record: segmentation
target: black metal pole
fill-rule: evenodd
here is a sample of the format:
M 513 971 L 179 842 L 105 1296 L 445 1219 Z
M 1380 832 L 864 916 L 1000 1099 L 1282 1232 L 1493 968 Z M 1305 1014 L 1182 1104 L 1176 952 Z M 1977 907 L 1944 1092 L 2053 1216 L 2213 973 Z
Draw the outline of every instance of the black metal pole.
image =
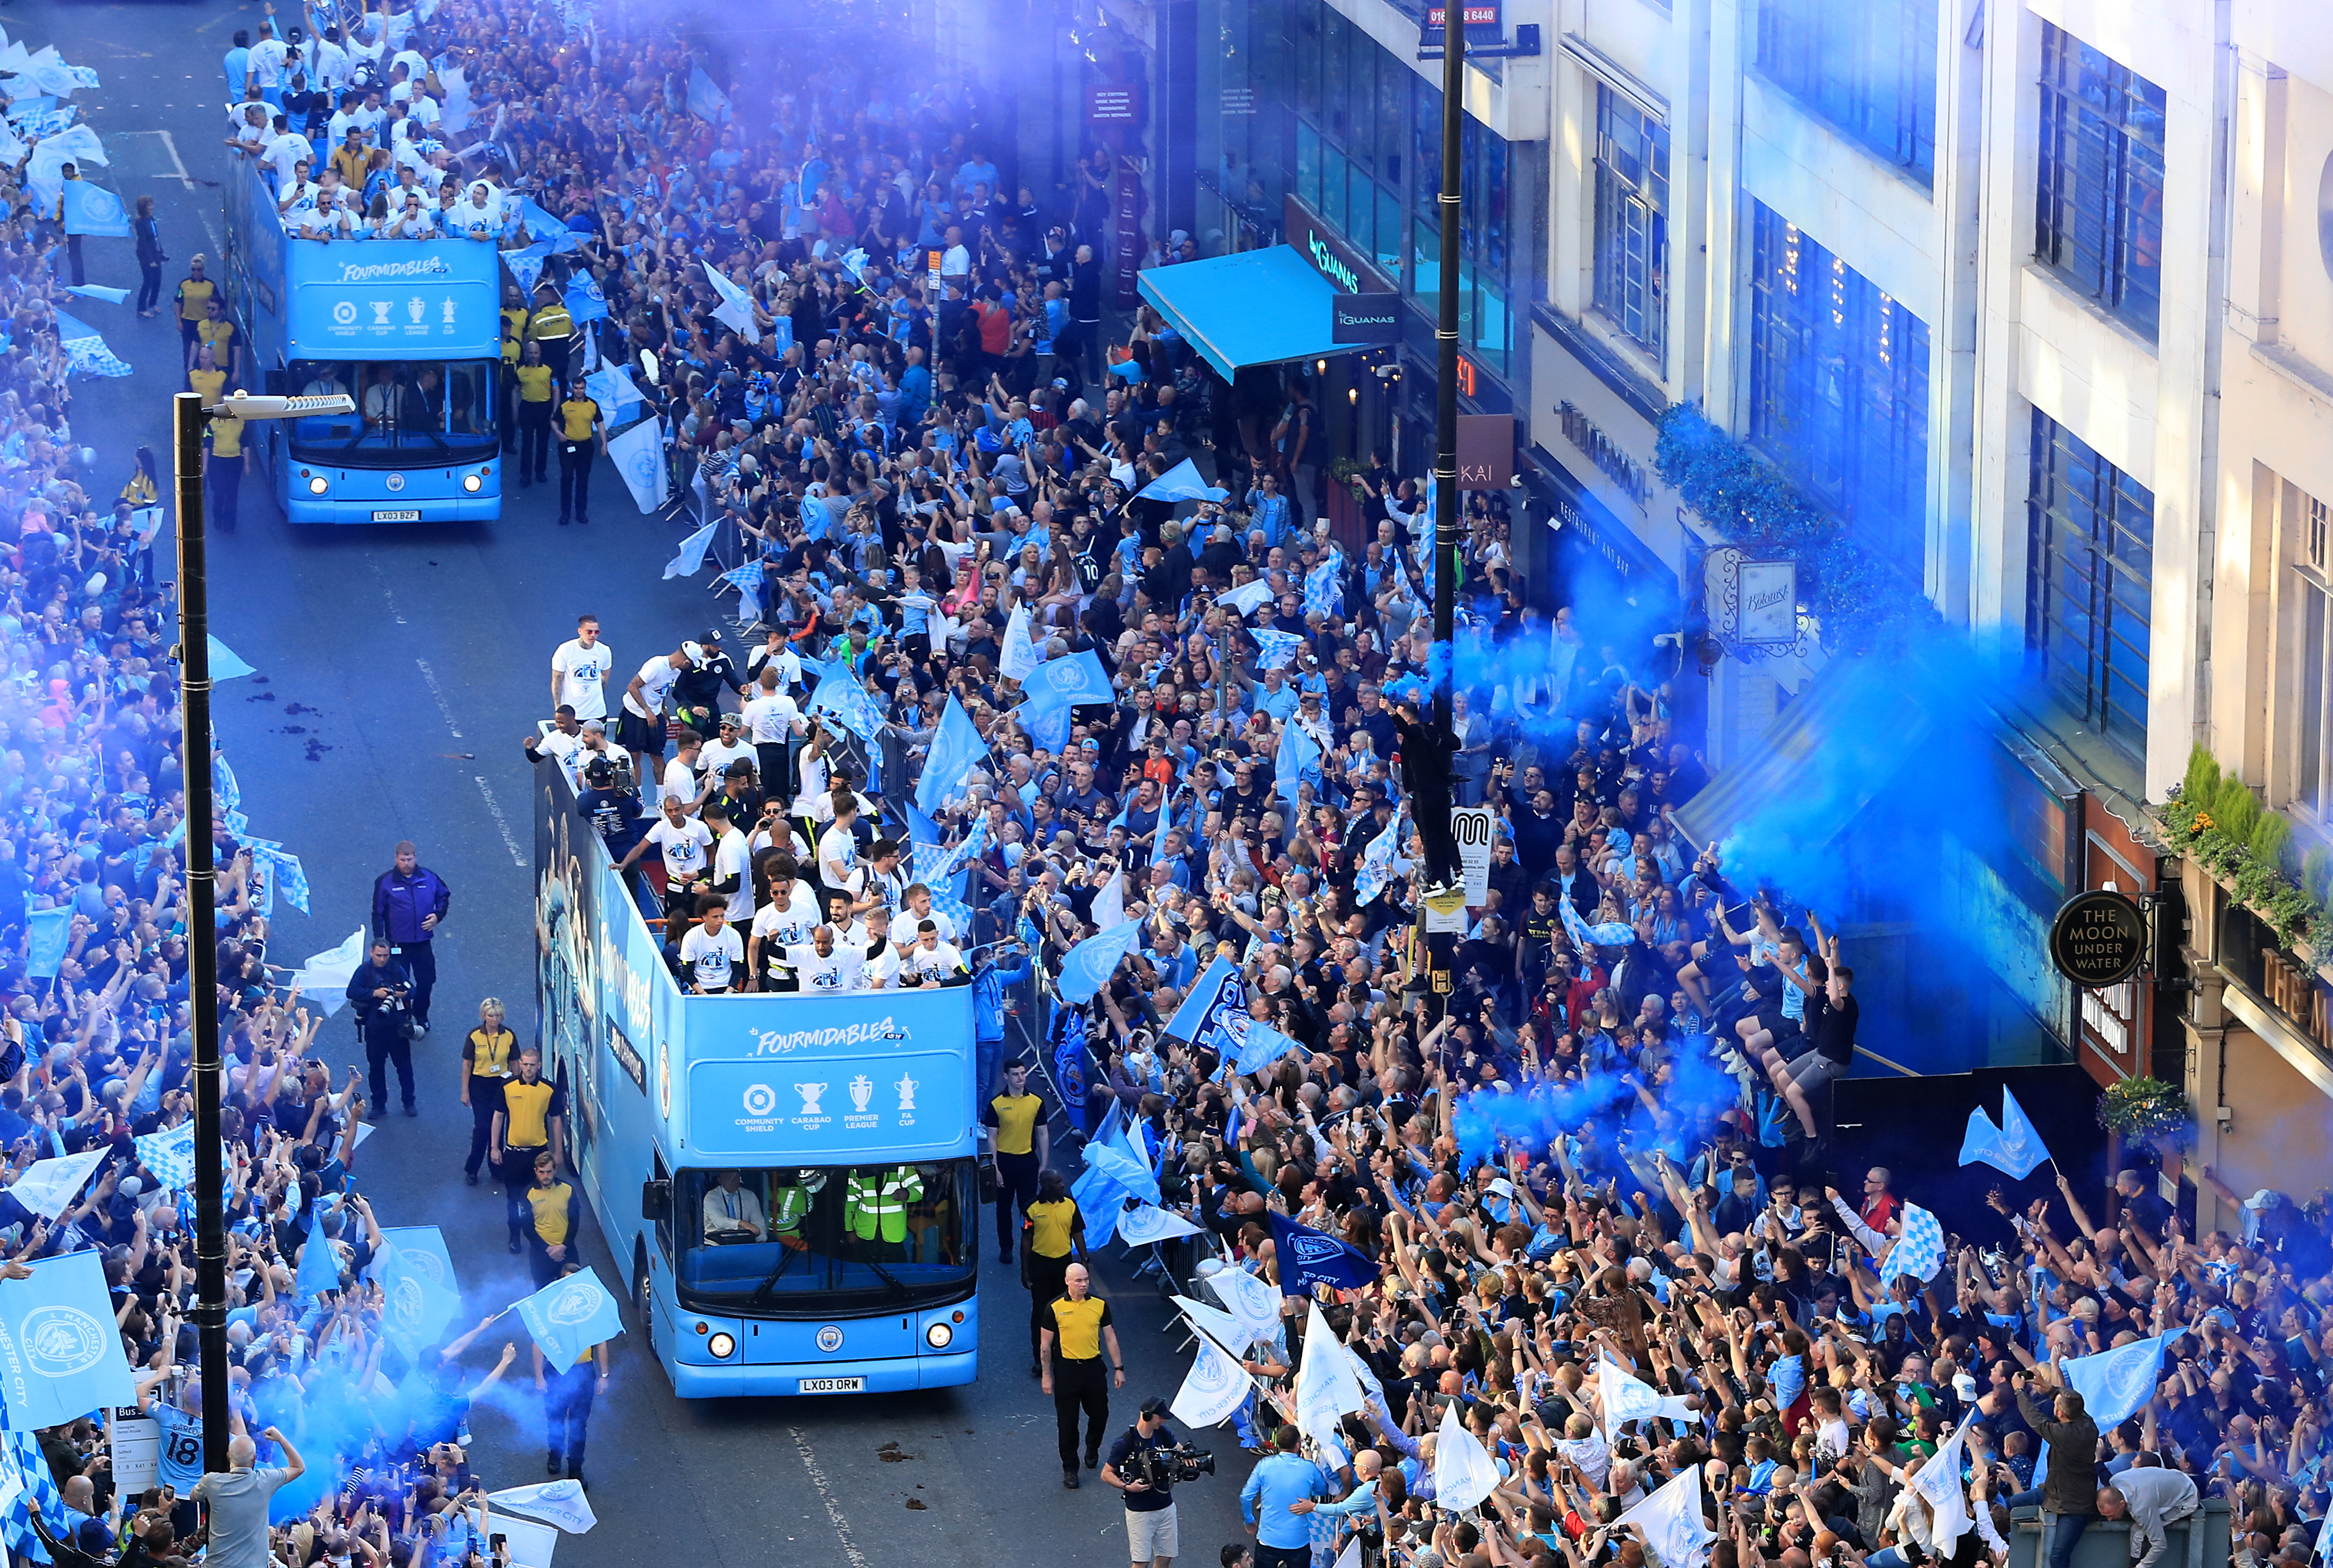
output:
M 1434 476 L 1435 524 L 1432 539 L 1434 641 L 1442 649 L 1440 671 L 1432 683 L 1432 730 L 1445 733 L 1453 721 L 1451 644 L 1453 640 L 1459 509 L 1456 455 L 1462 165 L 1465 30 L 1461 0 L 1447 0 L 1445 11 L 1442 174 L 1438 198 L 1441 226 L 1437 342 L 1436 457 Z M 1424 899 L 1419 899 L 1412 953 L 1425 977 L 1424 1013 L 1428 1022 L 1439 1021 L 1446 1006 L 1448 979 L 1440 962 L 1452 941 L 1428 933 L 1431 911 Z M 1447 798 L 1439 803 L 1414 802 L 1415 810 L 1448 810 Z
M 1445 6 L 1443 112 L 1443 165 L 1438 200 L 1441 223 L 1439 292 L 1435 489 L 1436 522 L 1432 544 L 1435 569 L 1433 615 L 1435 641 L 1446 647 L 1453 640 L 1459 505 L 1455 445 L 1459 364 L 1460 279 L 1464 66 L 1466 39 L 1462 5 L 1454 0 Z M 1451 661 L 1445 653 L 1433 695 L 1435 723 L 1447 727 L 1453 719 Z
M 199 394 L 188 391 L 173 398 L 174 474 L 178 504 L 178 570 L 187 864 L 189 985 L 195 1101 L 197 1296 L 194 1316 L 198 1333 L 204 1467 L 206 1471 L 227 1471 L 230 1420 L 223 1176 L 220 1161 L 221 1062 L 216 984 L 216 892 L 203 464 L 204 412 Z

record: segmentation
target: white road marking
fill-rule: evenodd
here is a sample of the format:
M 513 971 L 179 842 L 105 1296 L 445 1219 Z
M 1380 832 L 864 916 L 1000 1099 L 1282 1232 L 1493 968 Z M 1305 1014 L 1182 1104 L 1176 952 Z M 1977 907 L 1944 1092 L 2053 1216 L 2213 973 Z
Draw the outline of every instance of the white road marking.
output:
M 377 559 L 369 554 L 365 558 L 368 568 L 379 582 L 387 605 L 396 623 L 399 625 L 408 624 L 398 607 L 388 577 Z
M 431 667 L 426 660 L 417 659 L 416 662 L 454 737 L 457 739 L 465 738 L 453 711 Z
M 869 1568 L 869 1560 L 856 1544 L 847 1522 L 811 1447 L 800 1429 L 789 1428 L 789 1431 L 829 1516 L 850 1568 Z
M 506 817 L 495 797 L 485 775 L 474 775 L 474 779 L 485 799 L 485 803 L 512 857 L 514 866 L 524 869 L 526 862 Z
M 159 132 L 164 147 L 168 149 L 176 170 L 176 177 L 186 189 L 192 189 L 194 183 L 189 177 L 177 149 L 171 133 L 166 130 Z

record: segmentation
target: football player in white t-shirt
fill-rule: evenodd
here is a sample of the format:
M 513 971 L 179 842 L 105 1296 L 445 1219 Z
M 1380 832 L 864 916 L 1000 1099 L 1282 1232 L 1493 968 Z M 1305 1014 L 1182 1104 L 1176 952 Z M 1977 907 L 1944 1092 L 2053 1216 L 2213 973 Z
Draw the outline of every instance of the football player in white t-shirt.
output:
M 792 880 L 773 884 L 772 899 L 756 912 L 752 922 L 750 949 L 753 966 L 763 990 L 796 990 L 796 980 L 785 959 L 790 949 L 808 944 L 821 920 L 808 883 Z
M 573 707 L 580 720 L 607 717 L 606 680 L 614 667 L 612 649 L 599 639 L 600 624 L 595 616 L 580 617 L 577 636 L 560 645 L 551 663 L 553 702 Z
M 840 945 L 834 928 L 823 924 L 815 928 L 811 943 L 786 949 L 786 964 L 798 979 L 800 989 L 806 994 L 835 995 L 859 991 L 864 988 L 864 961 L 861 954 Z
M 725 905 L 716 896 L 706 899 L 700 923 L 689 929 L 682 938 L 679 950 L 684 965 L 689 968 L 698 995 L 723 995 L 731 989 L 734 971 L 744 964 L 744 951 L 736 928 L 728 923 Z
M 628 870 L 652 844 L 659 851 L 666 877 L 667 900 L 676 900 L 686 893 L 706 891 L 709 858 L 714 841 L 710 830 L 700 821 L 686 814 L 682 800 L 668 794 L 661 802 L 662 815 L 620 862 L 619 871 Z

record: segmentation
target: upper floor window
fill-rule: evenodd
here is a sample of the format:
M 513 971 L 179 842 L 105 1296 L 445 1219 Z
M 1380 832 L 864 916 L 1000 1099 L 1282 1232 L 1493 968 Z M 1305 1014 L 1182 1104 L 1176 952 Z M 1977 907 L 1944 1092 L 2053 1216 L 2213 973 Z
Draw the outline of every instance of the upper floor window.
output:
M 1757 14 L 1757 66 L 1762 74 L 1848 136 L 1925 185 L 1934 183 L 1938 14 L 1936 0 L 1762 0 Z
M 1662 361 L 1666 338 L 1666 206 L 1669 149 L 1667 127 L 1642 113 L 1609 87 L 1598 84 L 1594 300 L 1599 310 L 1657 362 Z
M 2153 497 L 2150 490 L 2114 467 L 2070 430 L 2034 409 L 2029 484 L 2027 648 L 2068 707 L 2135 757 L 2145 755 L 2150 659 Z
M 2153 341 L 2158 323 L 2164 183 L 2165 91 L 2062 30 L 2044 23 L 2037 193 L 2036 256 L 2067 284 Z

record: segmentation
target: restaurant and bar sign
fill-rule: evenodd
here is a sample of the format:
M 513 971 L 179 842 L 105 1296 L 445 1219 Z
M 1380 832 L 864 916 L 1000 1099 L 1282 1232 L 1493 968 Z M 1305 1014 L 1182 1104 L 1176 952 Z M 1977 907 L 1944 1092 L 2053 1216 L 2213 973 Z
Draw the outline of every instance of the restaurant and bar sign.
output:
M 2132 899 L 2116 890 L 2095 890 L 2076 894 L 2059 909 L 2049 934 L 2050 957 L 2059 972 L 2079 987 L 2101 988 L 2121 984 L 2139 969 L 2146 957 L 2146 924 L 2143 912 Z
M 1331 298 L 1331 341 L 1339 343 L 1387 344 L 1399 342 L 1402 336 L 1400 295 L 1390 293 L 1339 293 Z

